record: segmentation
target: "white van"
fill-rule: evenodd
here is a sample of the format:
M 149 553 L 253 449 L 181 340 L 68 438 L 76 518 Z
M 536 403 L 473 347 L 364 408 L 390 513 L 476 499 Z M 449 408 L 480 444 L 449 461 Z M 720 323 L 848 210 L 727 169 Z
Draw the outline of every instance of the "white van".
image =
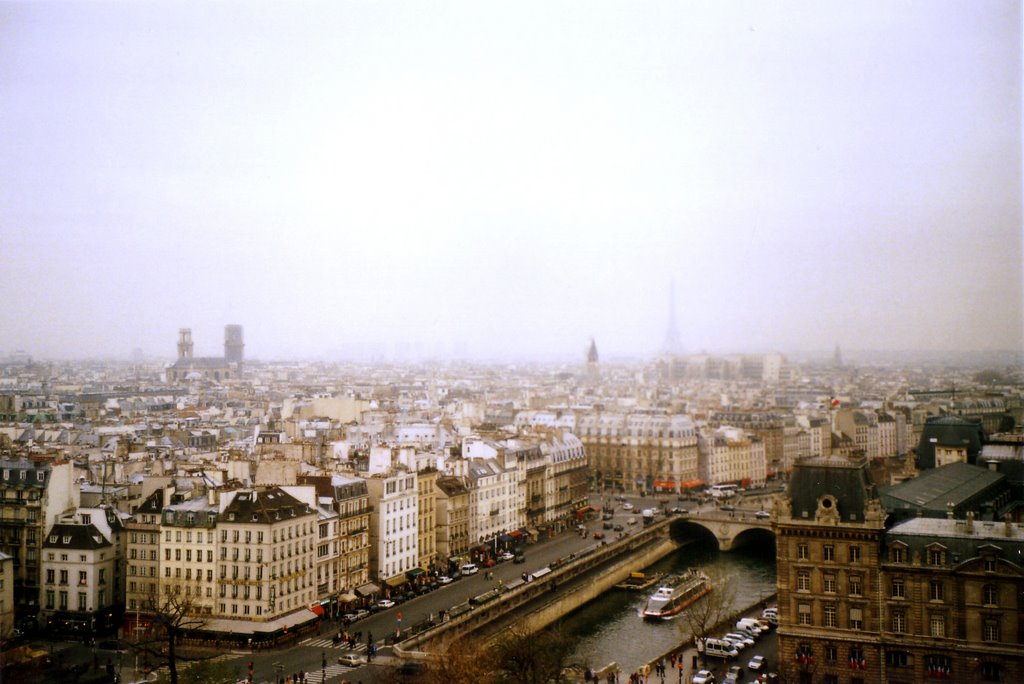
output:
M 471 575 L 477 573 L 479 569 L 477 565 L 472 563 L 469 563 L 462 566 L 461 565 L 460 572 L 463 575 Z
M 739 652 L 734 645 L 727 641 L 720 639 L 709 638 L 704 641 L 704 655 L 708 657 L 731 658 L 738 657 Z
M 742 618 L 735 623 L 735 629 L 749 633 L 755 637 L 759 637 L 763 630 L 761 622 L 759 620 L 752 618 Z

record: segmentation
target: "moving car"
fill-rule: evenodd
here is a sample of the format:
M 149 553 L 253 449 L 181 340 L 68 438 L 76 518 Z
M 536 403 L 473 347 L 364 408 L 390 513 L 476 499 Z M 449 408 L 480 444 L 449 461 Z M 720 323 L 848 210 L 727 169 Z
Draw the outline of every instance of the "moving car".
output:
M 691 680 L 691 684 L 713 684 L 715 680 L 714 674 L 708 670 L 700 670 L 694 674 Z
M 729 667 L 723 682 L 732 680 L 730 681 L 738 682 L 742 680 L 743 676 L 743 670 L 742 666 L 737 665 L 733 665 Z
M 514 558 L 513 561 L 514 564 L 521 564 L 526 562 L 526 556 L 522 553 L 517 553 Z
M 629 511 L 633 510 L 634 506 L 631 503 L 627 502 L 623 504 L 623 509 Z
M 388 599 L 382 599 L 378 601 L 377 605 L 379 609 L 383 610 L 391 608 L 396 605 L 395 601 Z
M 353 667 L 357 667 L 363 664 L 363 659 L 358 654 L 348 653 L 338 657 L 338 664 Z
M 592 535 L 594 539 L 603 539 L 605 536 L 604 532 L 599 531 L 595 531 Z
M 761 655 L 754 655 L 748 663 L 747 667 L 752 670 L 756 671 L 762 669 L 765 663 L 765 658 Z
M 502 561 L 514 560 L 514 556 L 515 555 L 510 552 L 506 551 L 507 552 L 504 552 L 499 556 Z

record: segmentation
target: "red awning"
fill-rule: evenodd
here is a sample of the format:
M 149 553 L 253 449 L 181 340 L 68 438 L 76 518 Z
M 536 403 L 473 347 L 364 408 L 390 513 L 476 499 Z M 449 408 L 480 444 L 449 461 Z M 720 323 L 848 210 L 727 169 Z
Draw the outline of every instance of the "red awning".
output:
M 657 488 L 668 489 L 674 489 L 676 485 L 676 481 L 661 481 L 655 480 L 652 485 Z
M 317 603 L 310 606 L 311 611 L 318 616 L 322 616 L 324 614 L 324 610 L 323 606 Z
M 695 488 L 704 486 L 704 481 L 697 479 L 699 480 L 692 480 L 679 483 L 681 489 Z

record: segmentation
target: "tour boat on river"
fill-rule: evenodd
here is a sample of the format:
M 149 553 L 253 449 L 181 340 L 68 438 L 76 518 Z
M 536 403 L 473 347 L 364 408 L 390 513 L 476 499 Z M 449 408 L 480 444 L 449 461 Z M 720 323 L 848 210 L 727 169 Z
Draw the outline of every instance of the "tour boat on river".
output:
M 663 580 L 656 591 L 650 596 L 642 614 L 643 618 L 652 620 L 669 618 L 676 615 L 687 607 L 707 594 L 712 590 L 708 577 L 702 572 L 692 569 L 681 575 L 670 575 Z

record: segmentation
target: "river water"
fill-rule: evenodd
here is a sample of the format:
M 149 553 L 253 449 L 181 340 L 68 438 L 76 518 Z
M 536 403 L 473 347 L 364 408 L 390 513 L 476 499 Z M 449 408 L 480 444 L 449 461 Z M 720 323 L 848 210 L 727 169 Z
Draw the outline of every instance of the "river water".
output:
M 570 659 L 598 669 L 614 660 L 624 672 L 630 672 L 681 645 L 687 621 L 681 617 L 664 621 L 644 621 L 639 615 L 654 587 L 645 592 L 612 590 L 563 618 L 559 626 L 564 632 L 577 640 L 577 646 Z M 694 543 L 686 546 L 652 565 L 646 572 L 681 572 L 692 567 L 702 569 L 712 577 L 729 583 L 732 602 L 735 608 L 744 607 L 773 594 L 776 590 L 775 548 L 773 543 L 752 544 L 723 554 L 708 545 Z

